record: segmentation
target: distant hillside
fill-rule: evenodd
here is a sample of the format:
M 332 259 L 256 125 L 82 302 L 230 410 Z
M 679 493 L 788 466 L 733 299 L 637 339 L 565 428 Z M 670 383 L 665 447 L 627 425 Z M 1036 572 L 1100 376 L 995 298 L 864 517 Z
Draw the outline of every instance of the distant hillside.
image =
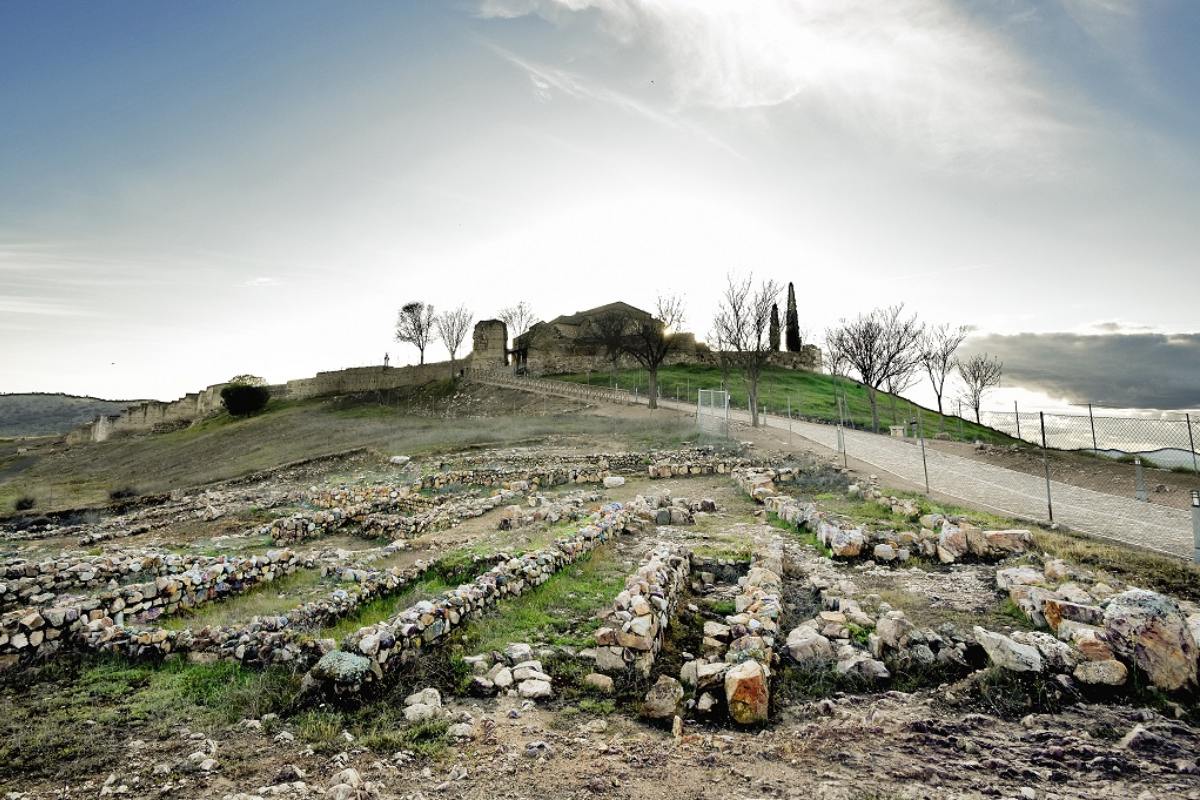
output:
M 111 400 L 62 394 L 30 393 L 26 394 L 0 394 L 0 437 L 64 434 L 77 426 L 90 421 L 100 414 L 116 414 L 139 400 Z

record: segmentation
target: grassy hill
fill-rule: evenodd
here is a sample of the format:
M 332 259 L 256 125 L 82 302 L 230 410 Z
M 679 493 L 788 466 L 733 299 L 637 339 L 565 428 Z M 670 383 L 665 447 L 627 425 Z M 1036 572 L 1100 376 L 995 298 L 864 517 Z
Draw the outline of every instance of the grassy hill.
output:
M 0 394 L 0 437 L 39 436 L 63 434 L 80 425 L 90 421 L 100 414 L 116 414 L 128 406 L 140 402 L 135 400 L 108 400 L 91 397 L 44 393 L 28 393 L 24 394 Z
M 866 387 L 858 382 L 825 374 L 771 367 L 764 370 L 759 387 L 760 404 L 772 415 L 785 415 L 790 405 L 793 416 L 816 421 L 835 422 L 839 419 L 837 396 L 844 396 L 848 424 L 858 429 L 871 430 L 871 411 Z M 920 416 L 928 438 L 944 432 L 955 439 L 998 443 L 1015 441 L 1003 432 L 954 416 L 943 416 L 934 411 L 881 391 L 878 395 L 880 428 L 885 432 L 887 426 Z M 659 369 L 659 384 L 662 396 L 696 403 L 697 388 L 721 388 L 722 377 L 720 368 L 697 365 L 679 365 Z M 618 371 L 617 380 L 621 388 L 646 390 L 647 378 L 643 370 Z M 747 395 L 743 379 L 733 371 L 729 377 L 731 401 L 738 408 L 746 408 Z M 599 385 L 610 385 L 611 374 L 594 372 L 589 375 L 579 374 L 559 375 L 555 378 Z

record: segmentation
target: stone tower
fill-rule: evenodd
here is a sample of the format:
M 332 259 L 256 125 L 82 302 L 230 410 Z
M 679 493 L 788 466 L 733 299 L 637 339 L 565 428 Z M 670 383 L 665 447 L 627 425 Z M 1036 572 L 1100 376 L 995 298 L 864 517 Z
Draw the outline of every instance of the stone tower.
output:
M 507 328 L 505 323 L 500 320 L 493 319 L 481 321 L 475 324 L 473 336 L 472 367 L 477 368 L 494 368 L 507 366 Z

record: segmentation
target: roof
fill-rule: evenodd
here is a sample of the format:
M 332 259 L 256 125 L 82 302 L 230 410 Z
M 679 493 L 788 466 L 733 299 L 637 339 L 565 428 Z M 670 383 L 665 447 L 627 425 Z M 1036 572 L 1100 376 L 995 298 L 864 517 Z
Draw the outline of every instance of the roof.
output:
M 651 318 L 652 314 L 621 301 L 617 301 L 586 310 L 578 311 L 571 315 L 563 315 L 551 320 L 551 324 L 559 324 L 578 325 L 588 318 L 594 318 L 610 312 L 620 312 L 629 314 L 636 317 Z

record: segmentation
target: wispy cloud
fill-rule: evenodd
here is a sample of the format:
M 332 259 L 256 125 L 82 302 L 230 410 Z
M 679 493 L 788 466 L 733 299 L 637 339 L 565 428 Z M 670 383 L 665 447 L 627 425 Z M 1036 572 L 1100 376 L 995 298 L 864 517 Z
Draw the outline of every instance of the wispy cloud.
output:
M 626 94 L 589 81 L 576 73 L 527 60 L 499 46 L 489 42 L 487 46 L 503 59 L 525 71 L 529 75 L 536 97 L 543 102 L 550 99 L 554 90 L 572 98 L 596 102 L 613 107 L 666 127 L 687 132 L 740 159 L 745 158 L 736 149 L 704 129 L 677 115 L 662 112 Z
M 483 16 L 510 17 L 534 13 L 554 22 L 589 11 L 604 33 L 632 50 L 649 53 L 664 72 L 679 108 L 697 107 L 724 110 L 789 107 L 833 121 L 857 134 L 882 138 L 939 165 L 1006 173 L 1044 174 L 1058 166 L 1074 129 L 1057 114 L 1062 103 L 1044 94 L 1030 69 L 1007 43 L 946 0 L 843 0 L 759 0 L 753 3 L 698 3 L 690 0 L 489 0 L 480 7 Z
M 90 312 L 72 305 L 48 298 L 34 297 L 0 296 L 0 314 L 14 314 L 37 316 L 72 317 L 91 316 Z
M 245 287 L 258 288 L 275 287 L 281 285 L 281 281 L 277 278 L 265 276 L 251 278 L 240 284 Z

